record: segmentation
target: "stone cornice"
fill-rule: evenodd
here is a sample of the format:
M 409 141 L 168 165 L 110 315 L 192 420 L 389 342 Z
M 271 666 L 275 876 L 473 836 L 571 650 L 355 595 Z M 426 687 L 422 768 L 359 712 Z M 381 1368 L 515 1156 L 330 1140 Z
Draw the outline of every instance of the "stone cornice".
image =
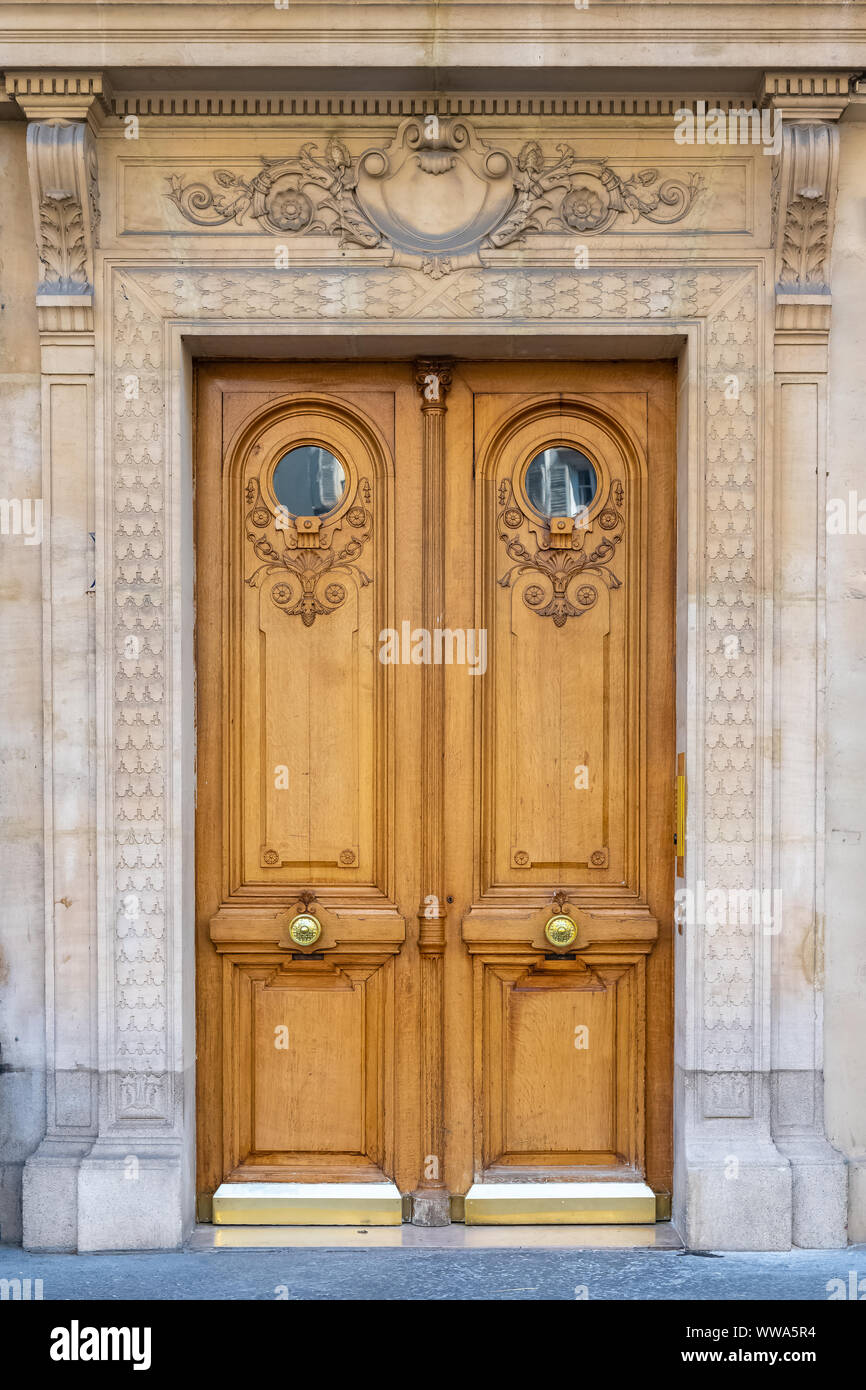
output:
M 103 0 L 99 3 L 58 0 L 41 3 L 0 3 L 0 62 L 10 67 L 51 65 L 61 53 L 67 63 L 87 65 L 96 50 L 107 67 L 263 65 L 352 69 L 360 66 L 451 69 L 509 67 L 513 69 L 665 66 L 754 67 L 756 45 L 771 45 L 779 66 L 833 66 L 842 51 L 851 66 L 866 68 L 866 14 L 862 5 L 836 0 L 716 0 L 690 4 L 688 0 L 592 0 L 585 10 L 577 10 L 572 0 L 553 0 L 543 5 L 527 5 L 524 0 L 451 0 L 447 5 L 428 0 L 355 0 L 351 3 L 292 0 L 285 11 L 258 0 L 230 0 L 216 8 L 207 0 L 171 4 L 137 0 Z
M 852 70 L 847 72 L 831 71 L 765 72 L 761 92 L 762 104 L 769 105 L 786 120 L 837 120 L 849 103 L 852 81 L 858 74 Z
M 614 91 L 583 93 L 531 90 L 424 91 L 414 87 L 396 91 L 383 87 L 368 91 L 334 89 L 326 91 L 263 90 L 261 85 L 247 90 L 230 90 L 218 85 L 197 87 L 195 70 L 187 70 L 189 85 L 179 90 L 126 90 L 114 93 L 104 73 L 91 70 L 6 70 L 5 95 L 29 120 L 86 119 L 95 127 L 107 117 L 132 115 L 176 120 L 333 118 L 398 119 L 435 113 L 441 117 L 488 118 L 524 121 L 528 118 L 586 118 L 648 121 L 672 118 L 679 109 L 695 109 L 698 102 L 725 111 L 755 104 L 770 106 L 786 119 L 837 119 L 850 102 L 856 72 L 831 70 L 770 71 L 764 74 L 756 90 L 702 84 L 699 73 L 681 70 L 673 75 L 667 90 L 624 92 Z
M 66 121 L 87 120 L 95 127 L 111 110 L 111 89 L 105 76 L 99 71 L 65 70 L 29 71 L 7 71 L 5 75 L 5 90 L 7 98 L 13 100 L 29 121 Z

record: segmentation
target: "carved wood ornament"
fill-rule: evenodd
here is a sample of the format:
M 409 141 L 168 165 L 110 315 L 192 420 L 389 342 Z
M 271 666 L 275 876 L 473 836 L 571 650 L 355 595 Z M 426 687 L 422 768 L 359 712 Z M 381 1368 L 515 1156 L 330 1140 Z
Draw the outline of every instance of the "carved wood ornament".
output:
M 361 478 L 357 484 L 352 504 L 347 511 L 329 523 L 326 518 L 294 518 L 283 527 L 265 502 L 257 479 L 248 481 L 245 496 L 249 509 L 246 514 L 246 537 L 260 563 L 245 580 L 252 587 L 260 585 L 266 577 L 285 575 L 271 587 L 271 601 L 286 616 L 298 616 L 307 628 L 320 616 L 326 616 L 342 606 L 349 592 L 339 575 L 353 579 L 362 588 L 372 583 L 370 575 L 356 564 L 372 534 L 372 489 L 368 478 Z M 349 531 L 343 533 L 344 520 Z
M 611 483 L 605 505 L 590 525 L 580 526 L 570 518 L 551 518 L 551 530 L 543 534 L 542 543 L 532 550 L 527 543 L 527 517 L 519 505 L 510 481 L 504 479 L 499 488 L 500 511 L 497 518 L 497 533 L 513 563 L 497 581 L 502 587 L 509 588 L 517 576 L 534 571 L 539 579 L 523 589 L 523 603 L 540 617 L 551 617 L 556 627 L 563 627 L 569 618 L 579 618 L 592 609 L 598 601 L 598 589 L 589 577 L 599 580 L 611 590 L 620 589 L 621 581 L 610 568 L 617 546 L 622 542 L 625 521 L 621 510 L 625 496 L 623 484 L 618 479 Z M 598 544 L 588 551 L 586 547 L 595 524 L 604 533 Z M 562 534 L 557 536 L 556 527 L 562 527 Z

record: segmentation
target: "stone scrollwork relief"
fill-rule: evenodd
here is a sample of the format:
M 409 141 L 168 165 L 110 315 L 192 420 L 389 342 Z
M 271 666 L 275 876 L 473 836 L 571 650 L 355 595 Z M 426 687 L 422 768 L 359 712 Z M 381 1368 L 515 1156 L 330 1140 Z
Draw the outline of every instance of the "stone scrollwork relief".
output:
M 554 158 L 547 157 L 538 141 L 528 141 L 517 155 L 488 145 L 465 119 L 431 116 L 404 120 L 388 145 L 368 148 L 353 158 L 344 142 L 331 138 L 322 154 L 314 143 L 305 143 L 297 154 L 276 158 L 261 156 L 262 169 L 250 178 L 224 167 L 212 171 L 213 184 L 202 181 L 186 183 L 181 175 L 170 174 L 168 197 L 187 221 L 204 228 L 252 221 L 269 234 L 309 235 L 323 233 L 339 236 L 339 245 L 391 251 L 391 264 L 418 267 L 434 278 L 482 262 L 482 252 L 505 248 L 534 233 L 595 235 L 610 230 L 622 216 L 668 226 L 686 217 L 702 188 L 701 176 L 691 172 L 686 179 L 664 178 L 654 167 L 620 176 L 604 160 L 583 158 L 561 143 Z
M 624 519 L 621 509 L 624 501 L 624 488 L 619 480 L 612 481 L 605 506 L 591 524 L 569 526 L 564 545 L 553 532 L 554 518 L 550 532 L 544 533 L 542 543 L 533 548 L 526 544 L 527 519 L 517 502 L 511 483 L 506 480 L 500 484 L 499 495 L 500 512 L 497 518 L 497 533 L 512 564 L 498 580 L 500 587 L 509 588 L 519 576 L 529 573 L 538 577 L 523 589 L 522 597 L 525 605 L 540 617 L 551 617 L 555 627 L 563 627 L 569 618 L 580 618 L 597 604 L 599 581 L 610 590 L 620 589 L 622 582 L 611 569 L 611 562 L 623 537 Z M 596 524 L 603 533 L 597 544 L 592 543 L 591 534 Z
M 332 233 L 339 236 L 341 248 L 349 244 L 372 249 L 380 244 L 381 235 L 364 216 L 356 200 L 357 169 L 344 143 L 332 138 L 320 157 L 314 143 L 305 144 L 296 157 L 270 159 L 262 156 L 262 170 L 250 180 L 226 168 L 214 169 L 213 176 L 219 191 L 202 182 L 186 184 L 180 175 L 171 175 L 169 198 L 189 222 L 201 227 L 215 227 L 233 221 L 242 226 L 248 217 L 258 222 L 261 230 L 276 234 Z
M 590 236 L 610 230 L 621 214 L 629 214 L 633 223 L 643 218 L 665 226 L 682 220 L 703 188 L 701 175 L 690 172 L 687 183 L 673 178 L 662 180 L 657 169 L 648 168 L 623 178 L 608 167 L 606 160 L 587 160 L 577 156 L 569 145 L 557 145 L 558 160 L 549 166 L 538 141 L 530 141 L 519 151 L 515 181 L 516 200 L 507 218 L 489 234 L 489 245 L 501 248 L 523 237 L 529 231 L 574 231 Z

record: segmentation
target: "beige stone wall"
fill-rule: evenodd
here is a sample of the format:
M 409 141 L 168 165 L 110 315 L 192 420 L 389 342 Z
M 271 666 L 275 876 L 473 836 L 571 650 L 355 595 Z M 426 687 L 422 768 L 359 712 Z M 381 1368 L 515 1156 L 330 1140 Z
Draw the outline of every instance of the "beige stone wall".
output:
M 863 1062 L 866 1002 L 866 534 L 827 536 L 827 716 L 825 1077 L 828 1136 L 851 1161 L 849 1239 L 866 1241 L 866 1069 Z M 827 499 L 848 499 L 852 490 L 863 504 L 862 531 L 866 529 L 866 124 L 842 123 L 837 221 L 834 242 L 832 285 L 834 303 L 830 355 L 830 439 Z
M 21 1239 L 20 1196 L 22 1164 L 43 1135 L 45 1114 L 43 822 L 43 773 L 41 545 L 25 543 L 24 535 L 0 534 L 0 895 L 0 1241 Z M 40 355 L 34 299 L 37 265 L 25 150 L 25 123 L 0 123 L 0 331 L 0 498 L 41 498 L 40 397 Z

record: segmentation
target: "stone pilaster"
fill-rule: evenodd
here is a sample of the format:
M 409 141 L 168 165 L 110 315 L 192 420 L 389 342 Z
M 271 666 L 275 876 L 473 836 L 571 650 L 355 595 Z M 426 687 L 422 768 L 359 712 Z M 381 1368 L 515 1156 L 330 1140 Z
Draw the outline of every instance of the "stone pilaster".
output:
M 763 1249 L 845 1244 L 845 1168 L 824 1138 L 821 1059 L 821 811 L 824 796 L 821 746 L 823 503 L 826 364 L 830 315 L 829 260 L 838 151 L 837 121 L 849 98 L 846 73 L 774 73 L 765 74 L 759 99 L 778 121 L 772 182 L 774 353 L 774 456 L 756 476 L 754 497 L 747 497 L 741 469 L 721 469 L 716 480 L 755 511 L 753 539 L 735 519 L 717 552 L 714 539 L 707 557 L 737 553 L 734 564 L 747 569 L 755 553 L 753 606 L 743 621 L 710 645 L 709 679 L 742 699 L 756 686 L 756 724 L 749 730 L 739 717 L 713 733 L 713 778 L 702 788 L 704 876 L 697 886 L 687 867 L 689 891 L 726 892 L 729 906 L 712 923 L 697 916 L 700 995 L 708 1001 L 727 993 L 727 1004 L 695 1022 L 691 1045 L 696 1068 L 686 1070 L 680 1123 L 684 1174 L 675 1211 L 692 1248 Z M 742 783 L 750 759 L 754 764 L 754 822 L 736 837 L 711 815 L 713 792 Z M 741 1017 L 743 1048 L 719 1048 L 728 1020 Z M 730 410 L 737 412 L 743 385 L 735 371 Z M 679 982 L 690 993 L 690 955 Z M 752 908 L 743 913 L 743 889 L 752 894 Z
M 845 1245 L 847 1226 L 847 1174 L 844 1159 L 825 1139 L 823 1094 L 824 818 L 824 687 L 828 349 L 831 326 L 830 258 L 834 223 L 839 147 L 838 120 L 848 100 L 846 74 L 769 74 L 764 97 L 781 122 L 782 139 L 773 170 L 773 243 L 775 254 L 774 431 L 775 624 L 774 881 L 780 890 L 781 920 L 772 938 L 773 1006 L 771 1054 L 772 1132 L 777 1147 L 790 1163 L 792 1179 L 792 1244 L 809 1247 Z
M 27 152 L 39 270 L 36 298 L 41 350 L 43 517 L 43 677 L 45 720 L 45 971 L 47 1082 L 46 1134 L 24 1170 L 24 1244 L 31 1249 L 76 1249 L 78 1244 L 78 1186 L 81 1162 L 90 1151 L 98 1131 L 99 1086 L 96 961 L 96 772 L 94 755 L 95 577 L 94 434 L 95 424 L 94 255 L 98 231 L 98 186 L 94 132 L 103 113 L 101 79 L 95 74 L 6 73 L 6 91 L 28 118 Z

